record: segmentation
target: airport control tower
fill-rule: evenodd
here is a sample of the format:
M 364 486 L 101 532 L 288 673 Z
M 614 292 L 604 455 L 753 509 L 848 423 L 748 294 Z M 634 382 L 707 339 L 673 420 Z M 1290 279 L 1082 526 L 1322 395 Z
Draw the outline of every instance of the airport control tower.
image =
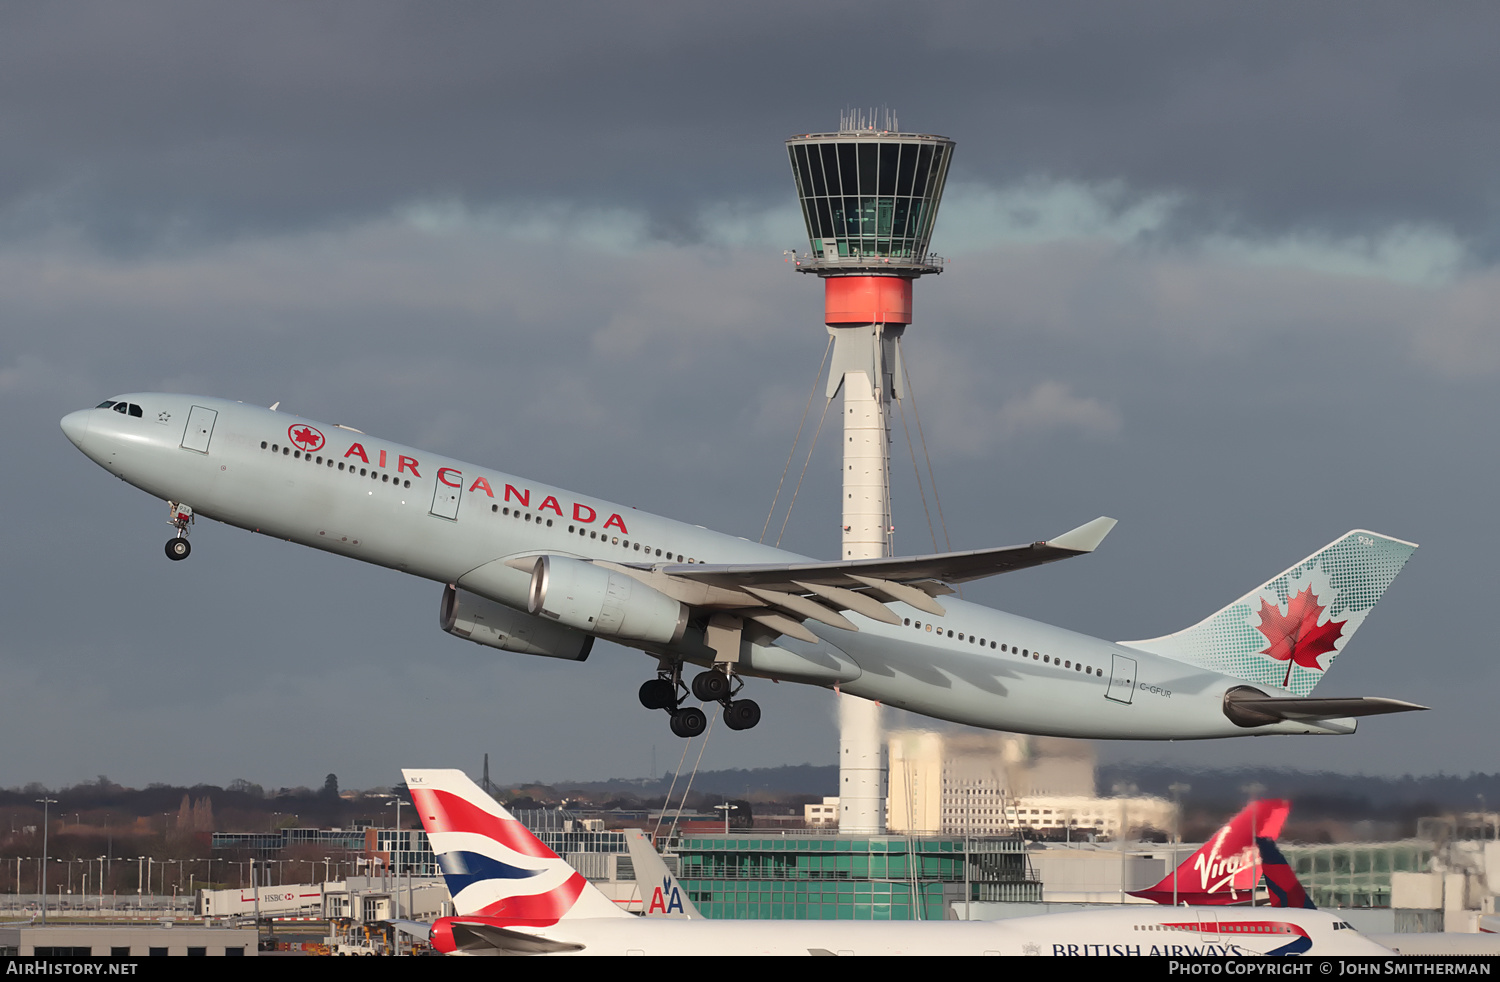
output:
M 841 556 L 847 560 L 890 556 L 892 526 L 889 495 L 889 403 L 904 396 L 899 341 L 912 318 L 913 280 L 942 271 L 942 261 L 928 251 L 954 144 L 943 136 L 899 133 L 894 115 L 856 112 L 842 114 L 839 132 L 801 135 L 786 142 L 810 242 L 810 253 L 797 255 L 798 271 L 816 274 L 825 284 L 825 323 L 834 342 L 826 398 L 843 391 L 843 511 Z M 883 833 L 886 790 L 884 755 L 878 704 L 845 695 L 840 702 L 840 830 L 861 833 Z

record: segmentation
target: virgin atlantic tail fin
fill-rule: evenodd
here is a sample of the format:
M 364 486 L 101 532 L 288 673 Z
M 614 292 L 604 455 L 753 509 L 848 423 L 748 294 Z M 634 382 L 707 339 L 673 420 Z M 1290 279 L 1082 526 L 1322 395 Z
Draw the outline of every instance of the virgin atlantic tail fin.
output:
M 1221 905 L 1251 902 L 1265 863 L 1255 844 L 1261 840 L 1272 841 L 1279 835 L 1291 807 L 1285 800 L 1260 800 L 1252 802 L 1191 856 L 1154 886 L 1146 890 L 1132 891 L 1130 895 L 1169 905 L 1175 903 L 1193 905 Z

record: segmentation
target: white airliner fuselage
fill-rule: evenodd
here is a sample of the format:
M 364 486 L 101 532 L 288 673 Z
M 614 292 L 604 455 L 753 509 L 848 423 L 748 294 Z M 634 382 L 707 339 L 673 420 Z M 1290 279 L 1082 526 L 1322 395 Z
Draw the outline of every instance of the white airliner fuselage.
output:
M 1391 950 L 1365 938 L 1334 914 L 1325 911 L 1270 908 L 1126 907 L 1121 909 L 1032 916 L 989 922 L 961 921 L 898 922 L 890 921 L 648 921 L 638 918 L 563 920 L 554 925 L 508 928 L 515 934 L 531 933 L 557 946 L 576 946 L 576 950 L 556 950 L 548 953 L 592 956 L 749 955 L 796 956 L 804 955 L 915 956 L 982 955 L 1231 957 L 1276 954 L 1343 955 L 1390 955 Z
M 593 635 L 635 646 L 671 663 L 720 664 L 736 677 L 756 676 L 823 685 L 926 715 L 987 728 L 1068 737 L 1148 739 L 1210 738 L 1269 733 L 1347 733 L 1355 728 L 1348 718 L 1285 719 L 1249 726 L 1226 715 L 1225 693 L 1246 687 L 1246 678 L 942 596 L 941 608 L 924 593 L 915 607 L 892 599 L 895 582 L 847 601 L 879 601 L 890 624 L 842 606 L 849 630 L 818 614 L 776 631 L 746 631 L 738 659 L 722 664 L 705 633 L 728 578 L 741 569 L 804 568 L 806 557 L 331 425 L 221 399 L 141 392 L 68 415 L 61 424 L 69 439 L 106 471 L 173 505 L 182 528 L 195 515 L 445 583 L 445 625 L 451 632 L 499 647 L 583 660 Z M 575 631 L 538 600 L 538 557 L 549 557 L 552 578 L 609 569 L 680 594 L 680 623 L 631 631 L 627 622 L 643 608 L 639 585 L 617 628 L 588 616 L 596 630 Z M 810 599 L 769 593 L 782 612 L 839 594 L 826 587 Z M 690 578 L 729 570 L 711 584 Z M 1291 694 L 1259 682 L 1273 697 Z M 495 630 L 511 640 L 496 644 Z M 1283 665 L 1271 663 L 1278 682 Z

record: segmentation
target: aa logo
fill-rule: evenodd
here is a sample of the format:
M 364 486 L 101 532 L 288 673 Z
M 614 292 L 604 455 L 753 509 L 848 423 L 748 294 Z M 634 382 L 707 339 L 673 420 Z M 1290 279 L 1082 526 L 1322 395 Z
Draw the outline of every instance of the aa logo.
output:
M 661 885 L 654 888 L 647 914 L 663 913 L 685 913 L 679 890 L 672 882 L 670 878 L 664 878 Z

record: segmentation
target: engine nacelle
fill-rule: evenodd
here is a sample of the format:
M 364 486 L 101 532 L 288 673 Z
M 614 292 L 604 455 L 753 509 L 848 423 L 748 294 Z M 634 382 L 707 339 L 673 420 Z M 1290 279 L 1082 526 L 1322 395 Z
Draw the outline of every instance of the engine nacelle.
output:
M 682 638 L 688 622 L 688 607 L 631 577 L 588 562 L 550 555 L 540 557 L 533 571 L 528 607 L 530 613 L 576 630 L 621 640 L 674 643 Z
M 440 611 L 440 627 L 447 633 L 501 650 L 582 662 L 589 656 L 594 640 L 591 636 L 457 589 L 450 584 L 444 588 Z

